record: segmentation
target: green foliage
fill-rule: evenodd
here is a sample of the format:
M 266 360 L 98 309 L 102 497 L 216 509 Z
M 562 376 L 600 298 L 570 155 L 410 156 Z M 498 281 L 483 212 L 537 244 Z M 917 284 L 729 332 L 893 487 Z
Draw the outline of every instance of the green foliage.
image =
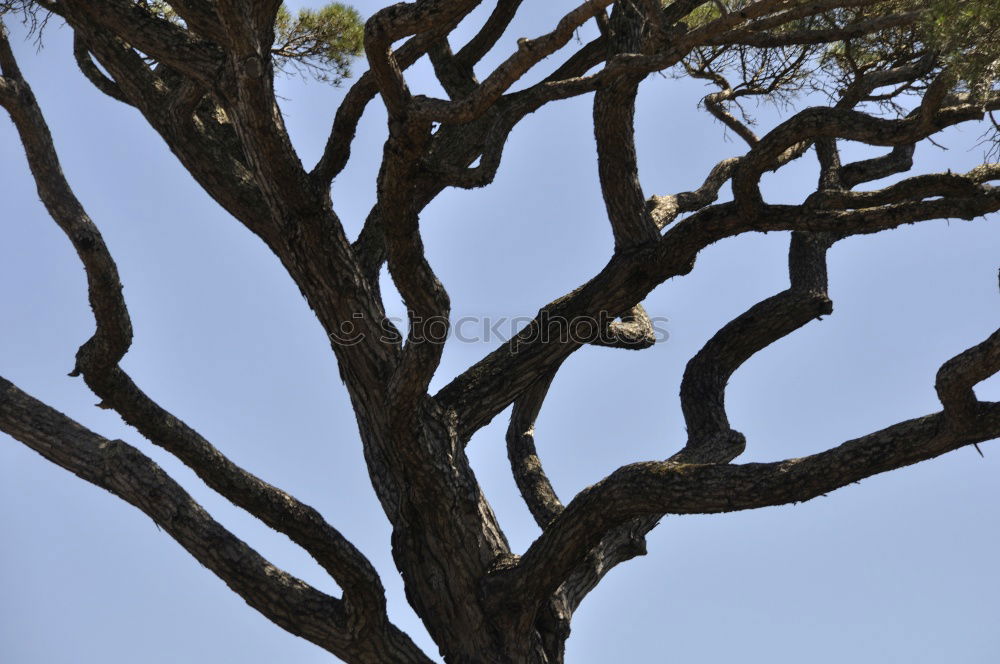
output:
M 353 58 L 361 54 L 363 46 L 363 23 L 357 11 L 350 7 L 337 3 L 332 3 L 317 10 L 302 8 L 295 17 L 283 7 L 279 11 L 275 26 L 275 44 L 272 50 L 276 67 L 286 71 L 290 68 L 309 73 L 318 79 L 336 84 L 350 74 L 350 64 Z
M 923 25 L 928 44 L 941 53 L 944 63 L 951 69 L 959 83 L 973 93 L 982 94 L 989 92 L 1000 80 L 1000 4 L 994 0 L 930 0 L 930 6 Z
M 893 16 L 917 18 L 850 38 L 799 48 L 730 46 L 696 50 L 685 62 L 687 73 L 711 80 L 722 86 L 728 85 L 742 94 L 753 93 L 763 99 L 781 100 L 802 90 L 823 91 L 835 98 L 861 76 L 914 63 L 924 58 L 933 58 L 934 65 L 927 71 L 893 90 L 887 89 L 873 95 L 872 100 L 898 111 L 904 110 L 908 103 L 903 96 L 909 93 L 919 94 L 931 80 L 944 71 L 948 72 L 956 90 L 981 96 L 996 90 L 1000 77 L 1000 0 L 884 0 L 876 3 L 838 8 L 779 25 L 766 31 L 770 35 L 801 31 L 827 32 L 834 34 L 848 27 Z M 684 18 L 690 28 L 700 27 L 729 12 L 740 12 L 747 0 L 712 0 L 701 4 Z
M 319 80 L 337 84 L 350 75 L 350 65 L 353 59 L 363 52 L 363 22 L 356 9 L 335 2 L 318 9 L 302 9 L 294 16 L 283 6 L 279 9 L 274 26 L 275 41 L 271 51 L 276 69 L 286 72 L 290 70 L 307 73 Z M 137 0 L 139 4 L 158 17 L 182 26 L 184 22 L 171 8 L 168 0 Z
M 685 21 L 689 27 L 694 28 L 700 27 L 720 17 L 722 13 L 717 5 L 712 3 L 701 4 L 686 16 Z

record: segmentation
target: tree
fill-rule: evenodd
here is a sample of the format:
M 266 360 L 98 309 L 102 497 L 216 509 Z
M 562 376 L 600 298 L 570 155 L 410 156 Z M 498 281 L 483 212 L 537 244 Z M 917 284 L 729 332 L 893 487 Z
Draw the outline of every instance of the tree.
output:
M 826 284 L 826 252 L 847 238 L 943 218 L 975 219 L 999 210 L 998 164 L 986 163 L 968 172 L 908 176 L 917 144 L 961 123 L 981 121 L 997 108 L 995 9 L 990 3 L 761 0 L 757 2 L 586 2 L 566 13 L 551 32 L 525 40 L 484 74 L 475 70 L 518 17 L 521 2 L 501 0 L 462 47 L 448 39 L 480 3 L 425 0 L 384 8 L 365 22 L 364 47 L 370 69 L 351 86 L 337 111 L 322 158 L 308 171 L 295 154 L 274 94 L 274 65 L 296 63 L 339 79 L 352 46 L 350 21 L 296 51 L 294 35 L 319 35 L 315 19 L 294 20 L 276 3 L 67 1 L 19 7 L 34 17 L 59 16 L 72 28 L 78 67 L 100 91 L 138 110 L 204 190 L 276 255 L 326 332 L 355 412 L 371 481 L 392 528 L 392 552 L 411 604 L 448 662 L 561 661 L 574 610 L 613 567 L 645 552 L 645 535 L 667 514 L 718 513 L 805 501 L 848 484 L 1000 436 L 1000 404 L 978 400 L 972 388 L 1000 370 L 1000 331 L 946 361 L 936 375 L 941 412 L 890 426 L 819 453 L 775 463 L 734 463 L 748 443 L 730 424 L 724 401 L 727 382 L 745 361 L 833 309 Z M 276 568 L 206 513 L 181 486 L 134 446 L 100 436 L 4 381 L 0 386 L 0 428 L 48 459 L 136 506 L 264 616 L 348 662 L 429 661 L 388 618 L 382 581 L 364 555 L 316 511 L 230 461 L 205 438 L 149 397 L 120 365 L 133 333 L 114 259 L 62 174 L 41 112 L 5 38 L 0 46 L 0 102 L 14 121 L 44 205 L 75 247 L 85 268 L 97 332 L 78 350 L 75 372 L 108 408 L 152 442 L 179 458 L 216 492 L 301 546 L 338 583 L 339 599 Z M 495 179 L 509 135 L 524 118 L 547 104 L 591 93 L 600 185 L 614 242 L 609 263 L 580 287 L 544 306 L 519 333 L 439 390 L 429 388 L 442 359 L 451 303 L 422 246 L 421 214 L 444 190 L 483 188 Z M 789 288 L 751 307 L 719 330 L 687 364 L 679 394 L 688 440 L 667 460 L 625 465 L 563 505 L 539 462 L 532 429 L 550 384 L 567 358 L 587 345 L 642 351 L 655 343 L 654 323 L 641 304 L 664 281 L 689 274 L 700 251 L 727 238 L 755 231 L 790 231 Z M 704 98 L 704 107 L 748 147 L 742 154 L 717 163 L 696 190 L 647 198 L 638 178 L 633 112 L 640 83 L 656 71 L 705 80 L 718 89 Z M 472 435 L 511 407 L 506 440 L 514 479 L 542 534 L 519 556 L 513 552 L 470 466 L 466 448 Z M 346 167 L 359 117 L 376 98 L 387 110 L 388 126 L 374 205 L 356 241 L 350 243 L 329 186 Z M 760 190 L 763 174 L 814 158 L 820 163 L 816 189 L 800 204 L 769 204 Z M 759 137 L 739 104 L 757 97 L 787 104 L 787 118 Z M 447 98 L 411 94 L 405 72 L 426 55 Z M 388 316 L 378 275 L 385 265 L 407 309 L 406 336 Z M 853 141 L 882 151 L 856 162 L 843 157 Z M 537 76 L 542 60 L 566 50 L 553 72 Z M 573 41 L 590 27 L 590 42 Z

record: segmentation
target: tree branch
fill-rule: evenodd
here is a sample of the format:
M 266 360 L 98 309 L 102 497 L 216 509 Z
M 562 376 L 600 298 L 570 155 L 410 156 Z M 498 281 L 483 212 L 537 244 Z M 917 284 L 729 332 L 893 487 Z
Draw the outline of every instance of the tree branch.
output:
M 704 41 L 706 45 L 720 46 L 725 45 L 741 45 L 759 48 L 776 48 L 799 45 L 827 44 L 872 34 L 882 30 L 907 26 L 915 24 L 923 12 L 915 11 L 883 16 L 872 19 L 854 22 L 846 25 L 825 29 L 810 29 L 788 30 L 771 33 L 757 29 L 736 30 Z
M 635 105 L 639 84 L 644 76 L 632 74 L 596 91 L 593 108 L 593 121 L 598 161 L 598 171 L 603 197 L 614 237 L 615 251 L 624 251 L 643 244 L 654 242 L 658 236 L 657 230 L 645 207 L 644 197 L 638 176 L 634 121 Z M 615 52 L 639 52 L 644 45 L 641 34 L 644 18 L 633 5 L 618 3 L 615 7 L 610 20 L 611 39 L 608 47 Z
M 746 359 L 823 313 L 830 313 L 831 305 L 826 293 L 825 252 L 835 238 L 794 232 L 788 257 L 791 288 L 756 305 L 720 330 L 687 365 L 681 385 L 681 403 L 688 431 L 688 439 L 684 448 L 669 458 L 669 462 L 712 464 L 729 462 L 741 454 L 745 446 L 745 437 L 730 427 L 724 405 L 725 388 L 730 377 Z M 601 540 L 569 574 L 559 590 L 559 595 L 565 598 L 566 611 L 571 614 L 609 571 L 619 564 L 646 552 L 645 537 L 661 520 L 663 514 L 651 514 L 635 518 L 611 530 Z
M 1000 372 L 1000 330 L 997 330 L 985 341 L 950 360 L 941 367 L 936 378 L 935 388 L 943 406 L 945 415 L 956 423 L 972 421 L 976 414 L 979 404 L 973 391 L 975 385 Z
M 73 50 L 75 59 L 80 70 L 93 85 L 108 96 L 118 101 L 131 105 L 129 100 L 116 83 L 103 74 L 92 60 L 90 52 L 80 35 L 75 33 L 73 43 Z
M 512 22 L 524 0 L 498 0 L 496 7 L 480 29 L 455 56 L 457 61 L 466 67 L 470 68 L 481 60 L 497 42 Z
M 215 521 L 176 482 L 137 449 L 121 441 L 105 439 L 19 390 L 15 385 L 0 377 L 0 429 L 55 463 L 91 483 L 105 489 L 143 511 L 185 549 L 260 613 L 286 630 L 317 645 L 348 662 L 372 664 L 387 661 L 430 663 L 408 637 L 388 622 L 366 624 L 354 620 L 342 601 L 326 595 L 273 565 Z
M 687 445 L 672 460 L 679 463 L 727 463 L 743 452 L 745 437 L 730 427 L 725 408 L 725 389 L 734 372 L 752 356 L 820 316 L 832 312 L 832 304 L 827 295 L 825 253 L 835 238 L 793 232 L 789 256 L 790 288 L 757 304 L 722 328 L 687 364 L 681 385 L 681 402 L 688 433 Z
M 349 608 L 365 615 L 358 620 L 376 623 L 385 620 L 384 592 L 377 574 L 365 557 L 314 510 L 235 465 L 200 435 L 147 397 L 117 365 L 131 344 L 132 330 L 116 266 L 99 232 L 71 190 L 62 173 L 49 130 L 29 86 L 20 75 L 5 36 L 0 33 L 0 70 L 18 93 L 11 99 L 0 98 L 17 128 L 43 203 L 72 243 L 86 270 L 88 293 L 97 325 L 96 333 L 79 349 L 74 375 L 83 374 L 88 385 L 103 400 L 101 406 L 113 409 L 151 441 L 177 456 L 214 490 L 302 546 L 344 588 Z
M 819 138 L 837 138 L 857 141 L 876 146 L 901 146 L 911 144 L 949 126 L 983 117 L 986 110 L 1000 107 L 1000 95 L 994 95 L 984 103 L 974 103 L 969 97 L 957 96 L 950 100 L 951 105 L 939 108 L 932 96 L 925 96 L 924 104 L 918 111 L 903 119 L 883 119 L 853 110 L 816 107 L 803 110 L 768 133 L 742 160 L 733 179 L 734 195 L 744 213 L 754 214 L 762 199 L 758 187 L 759 178 L 765 170 L 775 167 L 781 155 L 794 145 Z
M 123 0 L 61 0 L 57 8 L 71 23 L 90 22 L 115 33 L 131 45 L 159 62 L 164 63 L 210 87 L 215 81 L 223 62 L 223 55 L 217 46 L 194 36 L 182 28 L 155 16 L 141 5 Z
M 821 210 L 795 205 L 760 205 L 748 218 L 735 203 L 718 204 L 703 209 L 671 227 L 653 248 L 630 255 L 616 255 L 600 273 L 575 291 L 546 305 L 525 329 L 439 391 L 435 398 L 446 408 L 454 409 L 458 419 L 461 440 L 465 440 L 505 408 L 537 378 L 578 348 L 580 344 L 573 341 L 562 341 L 548 329 L 560 321 L 584 317 L 594 318 L 605 312 L 612 314 L 626 309 L 645 298 L 654 287 L 669 278 L 689 273 L 700 250 L 724 238 L 751 231 L 784 231 L 799 230 L 847 235 L 875 233 L 924 220 L 950 218 L 970 219 L 1000 210 L 1000 190 L 980 184 L 975 194 L 922 201 L 911 201 L 854 210 Z
M 515 401 L 506 437 L 508 454 L 515 481 L 526 504 L 539 527 L 543 529 L 563 510 L 563 506 L 555 492 L 543 469 L 535 448 L 534 437 L 535 422 L 552 381 L 558 369 L 549 372 Z
M 452 101 L 423 97 L 416 99 L 415 114 L 420 118 L 445 124 L 469 122 L 479 116 L 515 82 L 540 61 L 566 44 L 572 36 L 574 31 L 594 16 L 596 12 L 611 4 L 614 0 L 588 0 L 564 16 L 553 31 L 534 39 L 521 39 L 518 43 L 518 50 L 497 67 L 473 92 L 458 100 Z
M 868 477 L 932 458 L 961 447 L 1000 437 L 1000 403 L 976 402 L 971 418 L 955 423 L 945 412 L 903 422 L 815 455 L 773 463 L 736 465 L 651 462 L 627 465 L 577 496 L 527 551 L 516 568 L 502 574 L 510 592 L 528 607 L 540 607 L 607 531 L 627 520 L 647 514 L 714 513 L 736 511 L 808 500 Z

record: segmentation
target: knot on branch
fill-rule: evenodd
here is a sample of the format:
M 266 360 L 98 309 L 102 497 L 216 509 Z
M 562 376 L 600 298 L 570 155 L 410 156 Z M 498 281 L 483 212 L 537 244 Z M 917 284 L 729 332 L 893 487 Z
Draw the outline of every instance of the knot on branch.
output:
M 239 68 L 239 72 L 241 77 L 249 79 L 259 79 L 264 75 L 265 69 L 264 64 L 261 57 L 257 55 L 250 55 L 241 62 Z

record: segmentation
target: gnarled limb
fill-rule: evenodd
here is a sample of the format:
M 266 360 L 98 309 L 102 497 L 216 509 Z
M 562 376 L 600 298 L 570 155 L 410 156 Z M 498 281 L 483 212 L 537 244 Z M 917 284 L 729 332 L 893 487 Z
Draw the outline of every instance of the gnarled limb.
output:
M 837 138 L 857 141 L 876 146 L 903 146 L 911 144 L 947 127 L 971 120 L 981 119 L 987 109 L 1000 108 L 1000 94 L 995 94 L 984 102 L 978 102 L 960 94 L 948 100 L 946 106 L 941 106 L 933 96 L 926 96 L 919 111 L 906 118 L 893 120 L 879 118 L 853 110 L 816 107 L 802 111 L 779 125 L 760 141 L 743 159 L 733 179 L 734 195 L 744 211 L 751 214 L 762 201 L 758 186 L 759 179 L 765 170 L 775 167 L 782 154 L 793 146 L 806 140 L 822 138 Z
M 672 460 L 679 463 L 728 463 L 743 451 L 745 440 L 741 434 L 730 427 L 724 404 L 726 385 L 735 371 L 749 358 L 817 317 L 832 312 L 832 305 L 826 293 L 826 272 L 825 253 L 835 238 L 798 232 L 793 234 L 789 254 L 790 289 L 759 303 L 721 329 L 687 364 L 681 386 L 681 402 L 688 433 L 687 445 Z
M 516 567 L 502 574 L 510 592 L 521 598 L 530 610 L 536 610 L 556 589 L 605 533 L 631 518 L 649 514 L 720 513 L 804 501 L 871 476 L 932 458 L 961 447 L 1000 437 L 1000 403 L 975 401 L 958 411 L 946 405 L 946 411 L 900 423 L 812 456 L 772 463 L 735 465 L 727 464 L 690 464 L 671 461 L 627 465 L 577 496 L 526 552 Z M 950 360 L 944 367 L 976 366 L 957 381 L 964 387 L 984 374 L 980 364 L 967 361 L 986 352 L 992 359 L 986 366 L 994 371 L 1000 364 L 993 362 L 996 332 L 987 342 Z
M 976 418 L 961 431 L 947 425 L 942 413 L 903 422 L 816 455 L 773 463 L 736 465 L 722 464 L 701 465 L 652 462 L 624 467 L 593 487 L 581 493 L 521 559 L 521 565 L 511 575 L 511 587 L 521 598 L 532 597 L 537 601 L 553 592 L 568 570 L 599 540 L 601 534 L 627 518 L 650 513 L 718 513 L 805 501 L 876 474 L 929 459 L 961 447 L 1000 437 L 1000 403 L 978 403 Z
M 830 313 L 831 305 L 826 293 L 825 253 L 835 238 L 794 232 L 789 252 L 790 288 L 756 305 L 721 329 L 688 363 L 681 386 L 681 403 L 688 431 L 688 439 L 684 448 L 669 458 L 671 463 L 728 464 L 744 450 L 745 437 L 730 427 L 724 405 L 725 387 L 730 377 L 746 359 L 824 313 Z M 612 568 L 636 556 L 645 554 L 645 536 L 661 521 L 662 513 L 637 517 L 609 531 L 601 540 L 567 576 L 556 595 L 565 599 L 564 611 L 571 615 L 587 595 Z

